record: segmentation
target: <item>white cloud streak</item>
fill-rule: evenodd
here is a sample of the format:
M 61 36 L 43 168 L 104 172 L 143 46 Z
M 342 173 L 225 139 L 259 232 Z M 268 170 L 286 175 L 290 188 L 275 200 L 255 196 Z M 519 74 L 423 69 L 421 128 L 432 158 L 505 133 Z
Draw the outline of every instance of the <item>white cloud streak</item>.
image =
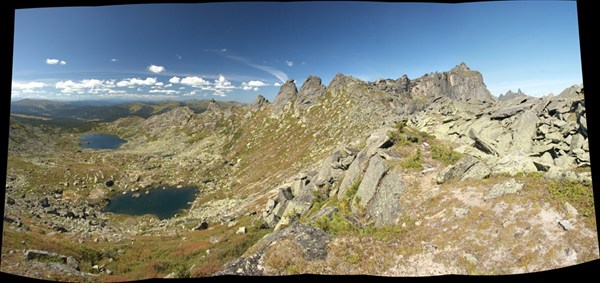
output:
M 294 65 L 293 61 L 286 60 L 286 63 L 288 67 L 292 67 Z
M 282 71 L 276 68 L 269 66 L 255 64 L 250 62 L 246 59 L 242 57 L 224 54 L 221 55 L 225 56 L 225 57 L 249 66 L 263 71 L 268 73 L 272 75 L 281 81 L 282 83 L 288 80 L 288 75 Z
M 14 82 L 13 80 L 12 84 L 12 88 L 16 90 L 30 90 L 38 88 L 41 88 L 46 86 L 47 85 L 41 82 L 35 82 L 35 81 L 24 83 Z

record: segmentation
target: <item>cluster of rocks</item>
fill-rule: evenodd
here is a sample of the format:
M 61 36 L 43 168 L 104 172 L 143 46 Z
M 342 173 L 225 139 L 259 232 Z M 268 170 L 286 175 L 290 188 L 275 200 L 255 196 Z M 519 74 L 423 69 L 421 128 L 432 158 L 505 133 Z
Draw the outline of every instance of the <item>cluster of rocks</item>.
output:
M 377 226 L 395 224 L 401 210 L 397 200 L 402 194 L 404 187 L 404 182 L 397 172 L 387 174 L 390 169 L 388 164 L 402 157 L 388 150 L 395 143 L 388 137 L 393 128 L 385 127 L 376 131 L 367 138 L 365 147 L 359 150 L 355 143 L 344 145 L 334 150 L 330 156 L 323 161 L 318 171 L 309 171 L 303 173 L 284 185 L 277 188 L 277 195 L 269 200 L 264 208 L 262 216 L 267 226 L 273 227 L 277 230 L 288 225 L 296 219 L 305 214 L 312 206 L 315 197 L 344 199 L 352 186 L 358 186 L 350 201 L 354 213 L 366 213 L 367 223 L 361 224 L 373 223 Z M 330 217 L 337 209 L 333 207 L 324 207 L 310 219 L 315 220 L 319 217 L 325 216 Z
M 590 167 L 589 146 L 587 138 L 587 125 L 582 87 L 573 86 L 557 96 L 550 96 L 542 98 L 534 98 L 516 94 L 513 98 L 495 102 L 492 106 L 487 109 L 468 103 L 447 99 L 440 99 L 430 104 L 428 108 L 412 116 L 408 123 L 422 131 L 430 132 L 441 138 L 449 140 L 460 145 L 457 150 L 480 158 L 494 174 L 506 173 L 512 175 L 521 172 L 545 172 L 548 178 L 567 178 L 579 180 L 590 179 L 589 175 L 570 172 L 575 167 Z
M 107 233 L 111 232 L 111 228 L 107 226 L 101 211 L 102 204 L 85 202 L 62 201 L 63 188 L 57 188 L 51 191 L 50 197 L 45 196 L 41 197 L 29 196 L 22 194 L 18 196 L 14 195 L 15 191 L 12 189 L 7 190 L 6 202 L 4 219 L 20 230 L 27 230 L 19 216 L 26 215 L 40 219 L 42 223 L 46 225 L 53 230 L 60 233 L 71 232 L 81 233 L 86 232 L 98 232 Z

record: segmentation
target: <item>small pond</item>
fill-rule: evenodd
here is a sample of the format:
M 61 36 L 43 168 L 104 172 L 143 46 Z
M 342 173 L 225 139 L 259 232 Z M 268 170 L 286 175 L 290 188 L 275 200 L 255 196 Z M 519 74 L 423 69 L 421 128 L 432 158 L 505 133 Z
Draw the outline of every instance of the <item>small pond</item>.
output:
M 107 134 L 86 134 L 80 138 L 80 146 L 84 148 L 99 149 L 115 149 L 122 145 L 126 141 L 122 139 L 115 135 Z
M 102 211 L 109 212 L 120 214 L 139 216 L 149 214 L 155 215 L 160 219 L 165 219 L 173 217 L 176 214 L 190 207 L 192 202 L 196 199 L 197 187 L 188 186 L 180 188 L 167 187 L 163 187 L 147 190 L 140 190 L 136 192 L 129 191 L 124 194 L 119 194 L 112 198 L 107 206 Z

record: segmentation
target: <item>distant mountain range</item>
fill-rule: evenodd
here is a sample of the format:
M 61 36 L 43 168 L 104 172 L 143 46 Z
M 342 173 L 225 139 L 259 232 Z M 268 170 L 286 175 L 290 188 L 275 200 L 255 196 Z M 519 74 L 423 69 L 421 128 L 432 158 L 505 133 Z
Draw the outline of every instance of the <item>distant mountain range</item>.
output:
M 25 115 L 29 117 L 40 117 L 52 119 L 57 119 L 79 121 L 93 121 L 110 122 L 122 117 L 131 116 L 137 116 L 143 118 L 147 118 L 153 115 L 167 112 L 172 109 L 178 107 L 186 106 L 196 113 L 201 113 L 205 111 L 211 101 L 207 100 L 174 101 L 164 102 L 133 102 L 113 101 L 57 101 L 38 99 L 25 99 L 11 102 L 11 114 L 16 114 Z M 233 102 L 215 102 L 217 105 L 222 106 L 239 105 L 241 103 Z

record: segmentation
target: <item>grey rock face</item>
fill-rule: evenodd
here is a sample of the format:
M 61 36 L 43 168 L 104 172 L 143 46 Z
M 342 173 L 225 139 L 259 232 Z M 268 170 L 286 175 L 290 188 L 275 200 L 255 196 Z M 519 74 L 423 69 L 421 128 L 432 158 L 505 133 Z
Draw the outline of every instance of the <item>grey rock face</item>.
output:
M 376 193 L 369 205 L 367 212 L 371 220 L 375 221 L 375 226 L 379 227 L 389 225 L 393 225 L 397 224 L 396 221 L 402 210 L 399 200 L 404 190 L 405 185 L 400 176 L 392 171 L 384 176 L 379 185 Z
M 482 138 L 477 134 L 475 132 L 472 128 L 469 132 L 469 137 L 475 142 L 474 146 L 480 150 L 486 153 L 491 155 L 498 156 L 498 153 L 490 142 L 485 140 Z
M 424 97 L 434 97 L 443 96 L 458 100 L 469 100 L 488 101 L 490 102 L 495 100 L 487 89 L 483 81 L 483 77 L 479 72 L 471 70 L 466 64 L 462 63 L 452 68 L 449 72 L 435 73 L 431 73 L 426 75 L 411 82 L 412 86 L 411 94 L 415 97 L 421 96 Z
M 252 111 L 255 111 L 260 109 L 269 103 L 267 99 L 263 96 L 262 95 L 258 95 L 254 101 L 250 104 L 250 107 Z
M 356 157 L 353 161 L 348 168 L 340 185 L 338 193 L 338 199 L 342 199 L 347 191 L 358 179 L 362 177 L 367 166 L 369 159 L 367 155 L 366 150 L 362 150 L 364 151 L 359 152 Z
M 466 179 L 470 178 L 479 179 L 487 177 L 490 175 L 488 168 L 478 160 L 472 156 L 468 156 L 459 160 L 456 164 L 448 166 L 435 177 L 435 181 L 439 184 L 441 184 L 453 179 Z
M 384 164 L 384 159 L 378 156 L 379 155 L 375 155 L 370 158 L 368 167 L 366 171 L 356 194 L 352 202 L 352 206 L 353 210 L 358 209 L 355 205 L 357 199 L 361 200 L 357 203 L 365 208 L 371 200 L 375 194 L 380 181 L 387 172 L 389 168 Z
M 308 76 L 308 77 L 303 84 L 297 96 L 296 105 L 299 109 L 305 109 L 312 105 L 318 98 L 324 96 L 326 90 L 324 85 L 322 85 L 320 78 L 313 76 Z
M 291 80 L 287 80 L 281 87 L 278 93 L 272 106 L 272 113 L 277 114 L 281 112 L 284 108 L 287 105 L 291 102 L 295 101 L 297 97 L 297 89 L 295 83 Z
M 512 143 L 509 152 L 520 151 L 526 153 L 531 152 L 533 144 L 533 138 L 535 137 L 537 129 L 536 125 L 538 122 L 538 118 L 533 110 L 527 110 L 521 115 L 517 118 L 512 128 Z
M 71 268 L 76 270 L 80 270 L 79 267 L 79 263 L 76 258 L 70 256 L 66 258 L 66 262 L 67 266 Z
M 513 194 L 522 189 L 523 185 L 521 182 L 517 181 L 514 179 L 510 179 L 506 181 L 495 185 L 494 185 L 490 191 L 484 197 L 485 201 L 499 197 L 500 197 L 506 194 Z
M 534 105 L 531 103 L 525 103 L 523 104 L 519 104 L 507 107 L 505 107 L 498 109 L 494 112 L 492 113 L 490 118 L 493 119 L 497 119 L 499 120 L 514 116 L 515 115 L 521 112 L 523 112 L 531 108 Z

